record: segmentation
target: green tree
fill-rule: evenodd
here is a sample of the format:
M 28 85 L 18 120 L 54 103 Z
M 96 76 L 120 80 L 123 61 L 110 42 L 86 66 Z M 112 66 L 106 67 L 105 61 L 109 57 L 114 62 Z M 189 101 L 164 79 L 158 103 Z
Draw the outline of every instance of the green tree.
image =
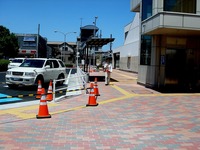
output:
M 16 57 L 18 53 L 18 49 L 19 49 L 17 37 L 12 33 L 10 33 L 9 29 L 5 28 L 4 26 L 0 26 L 0 58 L 6 57 L 7 58 Z

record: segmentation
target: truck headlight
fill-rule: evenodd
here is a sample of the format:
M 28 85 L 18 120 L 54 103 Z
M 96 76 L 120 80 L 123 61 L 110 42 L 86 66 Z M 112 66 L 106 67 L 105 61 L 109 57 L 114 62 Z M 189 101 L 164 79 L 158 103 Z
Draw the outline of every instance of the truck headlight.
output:
M 6 74 L 7 75 L 11 75 L 11 71 L 7 71 Z
M 33 72 L 25 72 L 25 76 L 28 76 L 35 77 L 35 73 Z

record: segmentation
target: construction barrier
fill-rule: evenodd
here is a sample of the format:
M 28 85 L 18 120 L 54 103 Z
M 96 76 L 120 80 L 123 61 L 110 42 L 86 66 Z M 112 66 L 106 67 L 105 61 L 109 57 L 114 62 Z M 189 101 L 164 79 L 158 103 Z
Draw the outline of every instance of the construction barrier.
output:
M 85 72 L 83 72 L 78 66 L 77 70 L 78 71 L 74 74 L 71 73 L 72 70 L 69 71 L 68 77 L 64 79 L 54 80 L 53 81 L 53 101 L 55 102 L 63 100 L 63 98 L 67 97 L 68 96 L 73 96 L 77 95 L 82 94 L 81 90 L 85 90 L 87 75 Z M 60 81 L 64 81 L 64 86 L 58 87 L 56 87 L 56 83 Z M 55 97 L 55 93 L 65 93 L 65 95 L 63 95 L 57 98 Z

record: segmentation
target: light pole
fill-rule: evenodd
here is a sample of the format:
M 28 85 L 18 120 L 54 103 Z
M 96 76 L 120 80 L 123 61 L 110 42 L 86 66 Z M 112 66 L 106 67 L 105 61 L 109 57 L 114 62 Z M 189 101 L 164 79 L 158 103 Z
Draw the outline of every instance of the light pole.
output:
M 77 72 L 78 74 L 78 63 L 79 53 L 78 49 L 79 51 L 79 41 L 77 39 L 77 45 L 76 58 L 76 62 Z
M 66 45 L 66 36 L 71 33 L 75 33 L 74 34 L 77 32 L 69 32 L 65 33 L 60 31 L 55 30 L 54 32 L 56 33 L 60 33 L 64 35 L 64 51 L 65 51 Z M 63 50 L 61 50 L 61 60 L 63 60 L 63 56 L 62 52 Z
M 96 22 L 98 18 L 96 15 L 95 20 L 93 23 L 94 23 L 94 34 L 93 32 L 94 35 L 92 36 L 96 37 Z M 96 59 L 95 53 L 96 47 L 97 46 L 93 47 L 94 51 L 93 56 L 93 65 L 96 65 L 95 61 Z

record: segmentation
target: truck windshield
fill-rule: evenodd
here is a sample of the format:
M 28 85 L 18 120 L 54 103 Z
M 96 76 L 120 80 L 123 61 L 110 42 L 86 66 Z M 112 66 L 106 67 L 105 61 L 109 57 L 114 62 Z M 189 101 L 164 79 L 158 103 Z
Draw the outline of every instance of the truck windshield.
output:
M 28 59 L 24 61 L 20 66 L 21 67 L 29 67 L 38 68 L 42 68 L 44 64 L 45 60 L 38 60 L 36 59 L 32 60 L 34 59 L 30 60 L 32 59 Z
M 23 61 L 23 59 L 16 59 L 12 60 L 12 63 L 22 63 Z

